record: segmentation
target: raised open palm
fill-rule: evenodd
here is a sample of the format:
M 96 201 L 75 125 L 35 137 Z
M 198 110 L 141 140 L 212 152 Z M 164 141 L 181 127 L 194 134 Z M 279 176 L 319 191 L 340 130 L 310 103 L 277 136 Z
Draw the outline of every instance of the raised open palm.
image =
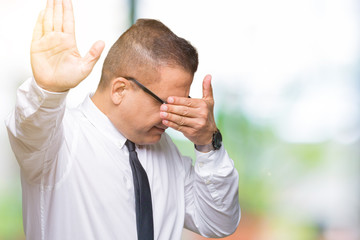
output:
M 46 90 L 56 92 L 66 91 L 76 86 L 89 75 L 95 64 L 99 58 L 104 48 L 104 43 L 101 41 L 96 42 L 85 56 L 81 57 L 77 48 L 75 37 L 74 24 L 74 18 L 71 0 L 47 0 L 47 8 L 40 13 L 34 30 L 31 48 L 31 64 L 34 77 L 38 85 Z

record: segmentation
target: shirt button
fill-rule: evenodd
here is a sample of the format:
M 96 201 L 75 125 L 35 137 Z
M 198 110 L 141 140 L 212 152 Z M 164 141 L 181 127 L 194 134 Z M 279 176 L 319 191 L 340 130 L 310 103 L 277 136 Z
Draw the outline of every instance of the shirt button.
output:
M 40 103 L 43 99 L 39 94 L 38 96 L 38 100 Z
M 203 161 L 202 163 L 201 161 L 199 164 L 199 167 L 203 167 L 204 165 Z
M 211 181 L 207 179 L 206 181 L 205 179 L 205 184 L 208 185 L 212 182 Z

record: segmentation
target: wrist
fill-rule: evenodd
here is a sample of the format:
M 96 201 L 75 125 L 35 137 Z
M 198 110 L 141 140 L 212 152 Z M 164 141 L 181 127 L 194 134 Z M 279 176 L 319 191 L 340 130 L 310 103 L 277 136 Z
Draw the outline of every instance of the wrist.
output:
M 222 136 L 219 129 L 215 129 L 217 130 L 213 132 L 213 133 L 211 142 L 205 145 L 196 145 L 195 143 L 195 148 L 199 151 L 204 153 L 209 152 L 213 150 L 218 150 L 221 148 L 222 144 Z
M 60 88 L 48 86 L 37 83 L 38 86 L 42 89 L 48 92 L 55 93 L 64 93 L 69 91 L 71 89 L 67 88 Z
M 44 81 L 44 79 L 34 74 L 33 77 L 37 85 L 37 86 L 46 91 L 54 93 L 62 93 L 67 92 L 71 89 L 69 87 L 62 85 L 56 84 L 52 81 Z
M 212 144 L 213 143 L 208 143 L 210 144 L 202 145 L 196 145 L 195 143 L 195 149 L 200 152 L 205 153 L 209 152 L 213 150 L 214 150 L 214 148 Z

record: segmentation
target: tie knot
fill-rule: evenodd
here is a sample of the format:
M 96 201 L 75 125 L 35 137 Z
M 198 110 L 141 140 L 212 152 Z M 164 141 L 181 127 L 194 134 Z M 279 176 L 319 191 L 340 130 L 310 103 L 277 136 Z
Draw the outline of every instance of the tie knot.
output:
M 132 141 L 128 140 L 125 142 L 125 144 L 127 147 L 130 153 L 131 152 L 135 151 L 135 145 Z

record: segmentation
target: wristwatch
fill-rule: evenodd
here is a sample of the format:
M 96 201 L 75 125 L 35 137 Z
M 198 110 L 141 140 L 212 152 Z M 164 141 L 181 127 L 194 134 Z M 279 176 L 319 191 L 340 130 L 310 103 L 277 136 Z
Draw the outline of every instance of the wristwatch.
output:
M 218 129 L 213 133 L 212 140 L 212 145 L 214 150 L 219 150 L 221 148 L 222 144 L 222 136 L 219 129 Z
M 209 152 L 213 150 L 219 150 L 221 148 L 222 144 L 222 136 L 218 128 L 213 134 L 212 138 L 212 142 L 206 145 L 195 145 L 195 147 L 198 151 L 206 153 L 207 152 Z

